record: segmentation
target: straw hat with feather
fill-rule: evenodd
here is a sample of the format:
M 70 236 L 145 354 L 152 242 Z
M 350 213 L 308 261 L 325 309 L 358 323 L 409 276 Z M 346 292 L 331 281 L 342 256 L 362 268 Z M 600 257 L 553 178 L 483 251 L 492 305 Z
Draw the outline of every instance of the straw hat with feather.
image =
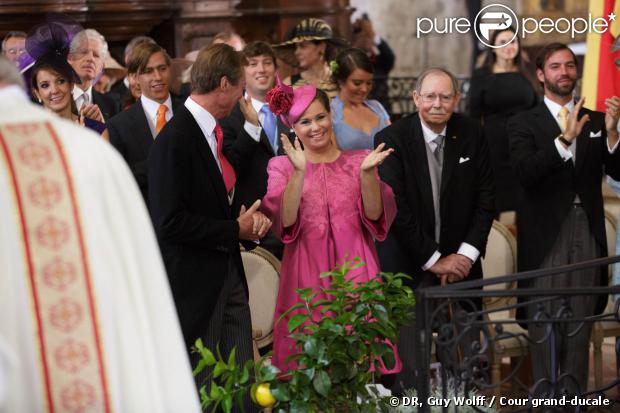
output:
M 321 19 L 313 18 L 308 18 L 301 21 L 292 31 L 289 39 L 275 46 L 276 47 L 282 47 L 293 46 L 297 43 L 305 41 L 325 41 L 332 44 L 337 47 L 344 47 L 349 43 L 344 39 L 334 37 L 332 30 L 328 23 Z

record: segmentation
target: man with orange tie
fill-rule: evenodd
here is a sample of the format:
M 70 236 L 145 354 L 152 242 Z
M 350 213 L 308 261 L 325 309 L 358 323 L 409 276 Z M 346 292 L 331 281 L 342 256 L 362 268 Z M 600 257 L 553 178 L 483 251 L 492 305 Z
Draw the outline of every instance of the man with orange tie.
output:
M 615 179 L 620 179 L 620 155 L 617 126 L 620 115 L 620 99 L 615 96 L 605 100 L 606 112 L 595 112 L 584 107 L 584 97 L 575 103 L 572 96 L 577 80 L 577 58 L 565 44 L 553 43 L 542 48 L 536 60 L 536 75 L 543 88 L 544 98 L 537 107 L 521 113 L 510 119 L 508 125 L 511 161 L 524 192 L 524 198 L 518 210 L 518 271 L 525 271 L 578 263 L 607 255 L 607 250 L 601 182 L 604 173 Z M 588 352 L 591 323 L 584 323 L 578 330 L 574 323 L 556 323 L 550 333 L 548 323 L 530 322 L 528 328 L 534 380 L 533 395 L 558 396 L 556 385 L 571 395 L 586 393 L 588 378 Z M 552 290 L 564 288 L 580 289 L 595 286 L 607 285 L 607 268 L 587 268 L 587 269 L 520 281 L 519 287 Z M 569 310 L 574 318 L 584 318 L 601 312 L 605 307 L 607 296 L 575 295 L 568 300 Z M 555 317 L 565 304 L 562 299 L 551 299 L 538 304 L 532 304 L 519 308 L 518 318 L 542 319 Z
M 148 203 L 147 164 L 148 153 L 154 140 L 166 123 L 182 105 L 181 101 L 171 97 L 169 89 L 171 59 L 162 47 L 153 43 L 142 43 L 135 48 L 128 63 L 128 69 L 130 73 L 137 73 L 137 80 L 142 91 L 140 99 L 126 111 L 118 114 L 108 121 L 107 125 L 111 143 L 121 154 L 129 166 L 139 186 L 145 201 Z
M 215 349 L 217 344 L 225 360 L 232 349 L 236 347 L 236 360 L 241 365 L 253 357 L 252 348 L 251 325 L 247 286 L 239 249 L 240 241 L 248 249 L 271 228 L 271 222 L 258 209 L 261 200 L 255 200 L 252 205 L 241 206 L 239 212 L 232 208 L 235 191 L 236 177 L 235 168 L 252 157 L 258 143 L 248 136 L 244 145 L 236 145 L 230 150 L 222 151 L 223 134 L 218 120 L 228 116 L 238 100 L 247 121 L 258 127 L 258 116 L 249 99 L 243 99 L 245 58 L 226 44 L 216 44 L 200 51 L 191 71 L 191 94 L 152 145 L 148 160 L 149 202 L 151 216 L 165 262 L 183 333 L 188 350 L 200 337 L 208 348 Z M 197 386 L 202 385 L 208 373 L 196 378 Z M 193 364 L 197 362 L 196 354 L 190 354 Z

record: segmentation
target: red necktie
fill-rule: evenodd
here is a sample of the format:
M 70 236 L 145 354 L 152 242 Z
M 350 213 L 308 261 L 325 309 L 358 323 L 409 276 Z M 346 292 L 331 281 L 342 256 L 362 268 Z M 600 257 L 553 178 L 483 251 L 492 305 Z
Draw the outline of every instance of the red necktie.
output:
M 219 124 L 216 123 L 214 131 L 216 136 L 217 148 L 217 156 L 220 162 L 222 175 L 228 195 L 232 190 L 236 181 L 236 175 L 234 170 L 232 166 L 227 159 L 223 154 L 222 150 L 223 146 L 223 132 Z

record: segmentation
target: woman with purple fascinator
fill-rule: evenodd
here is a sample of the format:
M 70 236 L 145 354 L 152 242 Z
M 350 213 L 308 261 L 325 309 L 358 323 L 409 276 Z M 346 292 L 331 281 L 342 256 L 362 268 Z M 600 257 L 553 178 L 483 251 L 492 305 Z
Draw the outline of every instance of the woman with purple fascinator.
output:
M 295 131 L 296 137 L 293 145 L 284 134 L 281 141 L 286 155 L 272 158 L 268 165 L 268 190 L 262 201 L 262 209 L 273 222 L 272 229 L 285 245 L 281 268 L 280 282 L 274 320 L 274 351 L 272 363 L 284 372 L 295 367 L 294 363 L 287 363 L 286 358 L 294 353 L 285 321 L 277 322 L 281 315 L 298 301 L 296 288 L 329 287 L 329 279 L 319 277 L 322 272 L 330 271 L 345 261 L 359 256 L 365 265 L 350 271 L 347 276 L 363 282 L 373 279 L 380 270 L 374 240 L 384 240 L 396 213 L 396 205 L 392 189 L 380 180 L 376 167 L 394 151 L 381 145 L 374 150 L 340 151 L 334 136 L 329 100 L 325 92 L 310 85 L 294 88 L 284 84 L 277 78 L 278 85 L 267 94 L 270 109 Z M 402 364 L 395 350 L 395 365 L 382 368 L 382 373 L 387 374 L 399 372 Z
M 67 58 L 72 40 L 83 28 L 69 17 L 59 14 L 54 14 L 47 17 L 47 22 L 39 25 L 32 29 L 26 40 L 26 49 L 29 55 L 20 60 L 21 71 L 29 82 L 32 94 L 42 106 L 61 117 L 72 121 L 95 131 L 107 140 L 108 136 L 102 115 L 94 119 L 79 114 L 72 96 L 73 85 L 80 82 L 80 78 L 68 62 Z

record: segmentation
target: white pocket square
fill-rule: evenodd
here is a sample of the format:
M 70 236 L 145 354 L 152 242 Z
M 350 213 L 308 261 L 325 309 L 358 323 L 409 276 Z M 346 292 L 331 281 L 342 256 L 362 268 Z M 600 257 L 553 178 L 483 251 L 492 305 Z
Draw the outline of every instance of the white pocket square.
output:
M 594 133 L 595 132 L 590 132 L 590 138 L 594 138 L 601 137 L 601 131 L 599 130 L 598 132 Z
M 459 159 L 459 164 L 461 164 L 470 160 L 470 158 L 468 157 L 465 158 L 461 157 Z

